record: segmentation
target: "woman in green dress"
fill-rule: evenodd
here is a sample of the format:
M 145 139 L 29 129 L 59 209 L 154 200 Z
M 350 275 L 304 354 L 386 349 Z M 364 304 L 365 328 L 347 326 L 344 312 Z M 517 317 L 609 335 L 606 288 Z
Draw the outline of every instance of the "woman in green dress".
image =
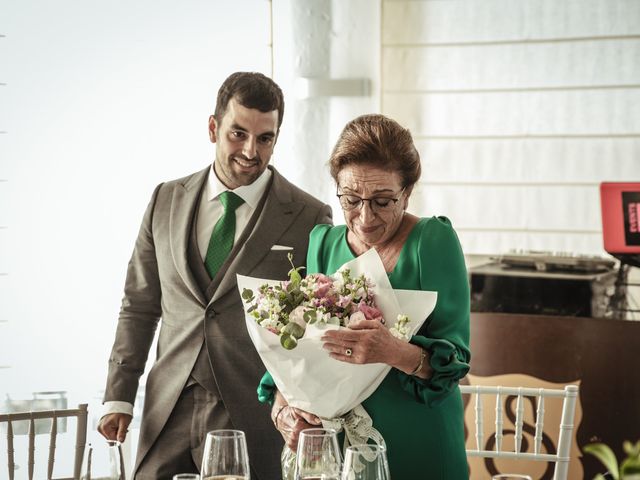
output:
M 323 337 L 324 347 L 332 358 L 354 364 L 385 363 L 393 367 L 376 391 L 362 404 L 386 442 L 391 475 L 394 480 L 437 479 L 455 480 L 468 478 L 464 439 L 463 405 L 457 382 L 469 371 L 469 287 L 463 255 L 456 233 L 446 217 L 419 218 L 406 212 L 411 193 L 420 176 L 420 158 L 409 131 L 383 115 L 365 115 L 355 119 L 346 125 L 331 155 L 330 166 L 347 225 L 337 226 L 319 225 L 311 232 L 306 272 L 333 274 L 340 266 L 372 248 L 379 253 L 393 288 L 438 291 L 436 308 L 408 344 L 394 337 L 380 321 L 364 320 L 350 324 L 348 329 L 327 331 Z M 258 389 L 260 400 L 273 403 L 272 420 L 290 448 L 295 449 L 300 431 L 318 424 L 320 419 L 309 413 L 288 406 L 267 371 Z

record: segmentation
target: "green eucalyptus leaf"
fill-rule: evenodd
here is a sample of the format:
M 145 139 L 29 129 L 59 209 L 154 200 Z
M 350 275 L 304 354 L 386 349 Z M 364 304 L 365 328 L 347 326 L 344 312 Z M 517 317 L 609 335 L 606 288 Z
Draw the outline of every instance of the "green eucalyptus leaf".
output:
M 308 324 L 312 324 L 316 322 L 317 318 L 316 311 L 314 310 L 308 310 L 303 314 L 303 318 L 306 323 Z
M 253 291 L 250 289 L 244 288 L 241 297 L 246 301 L 244 302 L 249 302 L 253 300 L 254 296 Z
M 293 337 L 290 335 L 286 334 L 282 334 L 280 338 L 280 342 L 284 349 L 290 350 L 294 349 L 297 345 L 297 340 Z
M 617 460 L 611 448 L 602 443 L 594 443 L 583 446 L 583 452 L 593 455 L 603 464 L 615 480 L 619 480 L 619 474 Z
M 291 335 L 293 337 L 297 339 L 299 339 L 303 337 L 305 332 L 305 329 L 298 324 L 294 322 L 291 322 L 284 327 L 282 331 L 285 334 Z

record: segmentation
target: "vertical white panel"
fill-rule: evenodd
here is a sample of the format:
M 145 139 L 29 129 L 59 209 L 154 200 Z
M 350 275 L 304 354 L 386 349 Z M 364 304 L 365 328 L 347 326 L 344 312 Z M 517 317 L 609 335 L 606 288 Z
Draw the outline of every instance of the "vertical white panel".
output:
M 328 158 L 339 134 L 346 122 L 361 114 L 379 111 L 380 69 L 380 0 L 334 0 L 318 2 L 302 2 L 295 0 L 274 0 L 274 78 L 282 86 L 285 93 L 287 113 L 278 143 L 278 153 L 274 163 L 290 179 L 312 194 L 331 204 L 335 211 L 334 221 L 341 224 L 343 220 L 335 195 L 334 185 L 327 167 Z M 326 84 L 339 79 L 363 79 L 371 87 L 368 94 L 355 96 L 315 96 L 307 99 L 296 95 L 296 88 L 310 78 Z

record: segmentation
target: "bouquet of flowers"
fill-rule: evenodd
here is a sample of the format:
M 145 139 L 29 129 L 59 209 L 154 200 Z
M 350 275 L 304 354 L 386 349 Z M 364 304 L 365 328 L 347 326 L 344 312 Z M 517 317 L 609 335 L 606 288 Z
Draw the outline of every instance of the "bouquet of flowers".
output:
M 385 364 L 351 364 L 332 359 L 322 347 L 321 337 L 327 329 L 348 328 L 348 322 L 354 315 L 369 318 L 384 318 L 386 327 L 406 340 L 417 331 L 436 306 L 437 292 L 394 290 L 391 286 L 382 262 L 376 251 L 372 249 L 342 266 L 334 276 L 313 274 L 302 279 L 298 269 L 293 269 L 289 280 L 284 282 L 237 275 L 238 288 L 247 306 L 245 320 L 249 335 L 266 368 L 271 374 L 280 392 L 290 405 L 312 413 L 323 419 L 331 420 L 345 416 L 375 391 L 392 367 Z
M 296 268 L 293 264 L 292 254 L 288 254 L 292 267 L 289 273 L 289 280 L 273 284 L 266 283 L 260 286 L 256 296 L 251 288 L 244 288 L 241 296 L 248 307 L 245 311 L 252 316 L 257 324 L 280 337 L 280 344 L 286 349 L 290 350 L 296 347 L 299 339 L 303 338 L 307 327 L 316 323 L 348 327 L 350 322 L 366 319 L 385 322 L 382 312 L 375 304 L 374 285 L 364 274 L 353 277 L 349 268 L 341 268 L 333 278 L 323 274 L 312 274 L 304 278 L 300 274 L 301 267 Z M 398 315 L 395 325 L 389 331 L 396 337 L 408 340 L 408 328 L 409 318 L 405 315 Z

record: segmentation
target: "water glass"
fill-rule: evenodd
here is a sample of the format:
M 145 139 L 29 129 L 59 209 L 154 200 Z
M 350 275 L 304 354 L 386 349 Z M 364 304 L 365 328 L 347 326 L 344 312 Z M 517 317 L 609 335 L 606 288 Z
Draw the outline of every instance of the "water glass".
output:
M 383 445 L 367 444 L 349 446 L 346 450 L 341 480 L 390 480 L 390 475 L 386 453 L 386 449 Z
M 124 469 L 124 459 L 122 453 L 122 447 L 120 443 L 116 441 L 107 440 L 105 443 L 101 442 L 94 448 L 90 443 L 88 447 L 86 461 L 86 473 L 82 478 L 87 480 L 98 478 L 102 480 L 124 480 L 126 477 Z
M 219 479 L 222 480 L 250 480 L 250 471 L 246 439 L 244 432 L 237 430 L 215 430 L 207 433 L 205 444 L 201 473 L 202 479 L 207 480 Z
M 314 428 L 303 430 L 300 434 L 296 456 L 296 462 L 294 480 L 339 480 L 341 465 L 341 458 L 336 431 L 332 429 Z

